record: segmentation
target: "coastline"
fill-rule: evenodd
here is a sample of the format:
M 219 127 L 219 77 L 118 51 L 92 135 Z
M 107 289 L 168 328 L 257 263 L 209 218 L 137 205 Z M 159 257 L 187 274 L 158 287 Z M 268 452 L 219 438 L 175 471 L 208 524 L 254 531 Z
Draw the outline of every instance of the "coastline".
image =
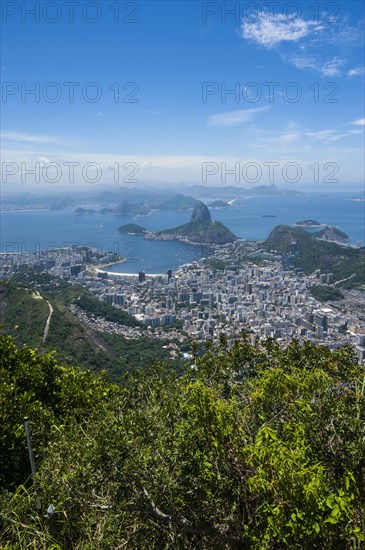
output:
M 123 277 L 138 278 L 138 273 L 133 274 L 131 273 L 124 273 L 111 271 L 107 271 L 103 269 L 96 269 L 97 273 L 103 273 L 109 275 L 107 276 L 115 277 L 113 276 L 119 277 Z M 155 274 L 145 273 L 145 277 L 149 277 L 154 278 L 166 276 L 166 274 Z M 119 265 L 117 264 L 109 264 L 112 265 Z
M 107 274 L 108 276 L 127 277 L 133 277 L 138 278 L 138 273 L 133 273 L 117 272 L 108 270 L 108 268 L 111 268 L 115 266 L 120 265 L 124 263 L 127 263 L 126 260 L 119 260 L 119 261 L 112 263 L 95 265 L 91 266 L 91 270 L 97 274 L 100 273 Z M 145 276 L 154 278 L 159 277 L 166 275 L 166 273 L 157 273 L 151 274 L 145 272 Z
M 293 224 L 295 227 L 308 228 L 314 229 L 318 228 L 329 227 L 331 227 L 327 225 L 329 224 L 298 224 L 297 223 Z
M 26 212 L 24 213 L 31 212 L 42 212 L 51 211 L 51 209 L 49 208 L 40 208 L 36 209 L 27 209 L 9 210 L 0 210 L 0 214 L 9 213 L 17 213 Z

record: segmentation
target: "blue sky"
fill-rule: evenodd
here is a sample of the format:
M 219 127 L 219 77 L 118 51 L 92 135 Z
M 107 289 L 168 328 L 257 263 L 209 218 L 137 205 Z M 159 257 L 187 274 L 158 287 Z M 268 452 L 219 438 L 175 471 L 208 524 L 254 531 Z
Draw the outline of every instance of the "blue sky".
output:
M 364 7 L 361 1 L 332 2 L 249 3 L 255 11 L 249 11 L 247 2 L 152 1 L 122 2 L 104 0 L 100 2 L 75 2 L 72 22 L 69 9 L 64 2 L 2 2 L 2 159 L 6 164 L 5 185 L 14 184 L 24 177 L 24 183 L 32 183 L 32 175 L 23 175 L 22 169 L 40 163 L 40 167 L 54 163 L 77 162 L 75 184 L 85 184 L 81 169 L 86 163 L 97 163 L 101 168 L 100 185 L 114 182 L 109 166 L 117 162 L 122 167 L 129 163 L 137 165 L 139 181 L 227 183 L 245 186 L 272 183 L 287 187 L 333 190 L 362 189 L 364 178 Z M 38 18 L 24 11 L 24 5 L 38 9 Z M 69 180 L 69 172 L 62 167 L 61 184 Z M 224 176 L 224 168 L 236 170 L 235 174 Z M 36 95 L 25 94 L 31 88 L 36 89 Z M 224 10 L 239 6 L 234 14 Z M 268 166 L 276 162 L 270 177 Z M 74 92 L 74 102 L 70 101 L 71 87 Z M 225 90 L 236 90 L 235 94 L 225 94 Z

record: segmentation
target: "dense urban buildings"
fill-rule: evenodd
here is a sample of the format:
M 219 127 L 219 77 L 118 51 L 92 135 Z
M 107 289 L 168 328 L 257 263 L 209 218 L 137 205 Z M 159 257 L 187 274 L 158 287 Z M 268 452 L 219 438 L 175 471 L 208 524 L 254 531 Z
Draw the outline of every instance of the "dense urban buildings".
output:
M 97 298 L 118 308 L 122 308 L 137 319 L 145 328 L 138 329 L 119 325 L 104 319 L 90 318 L 75 305 L 71 309 L 72 313 L 78 316 L 82 322 L 99 331 L 120 334 L 127 338 L 136 338 L 143 333 L 166 338 L 166 327 L 170 328 L 169 335 L 182 341 L 189 338 L 199 341 L 217 340 L 223 332 L 231 341 L 245 331 L 261 339 L 272 337 L 285 347 L 293 337 L 300 340 L 307 339 L 333 349 L 350 343 L 354 346 L 359 362 L 365 365 L 365 325 L 362 309 L 365 293 L 357 289 L 341 290 L 341 299 L 322 301 L 313 296 L 311 288 L 316 285 L 332 287 L 333 279 L 331 273 L 322 273 L 318 270 L 309 275 L 288 265 L 288 259 L 277 254 L 263 251 L 259 242 L 239 241 L 231 244 L 214 247 L 214 256 L 181 266 L 177 271 L 164 274 L 149 275 L 141 271 L 135 275 L 119 274 L 108 270 L 108 263 L 117 260 L 113 254 L 102 255 L 94 250 L 82 248 L 55 250 L 39 253 L 9 254 L 3 253 L 0 257 L 0 274 L 3 279 L 12 275 L 25 268 L 36 267 L 49 274 L 67 279 L 70 284 L 80 283 Z

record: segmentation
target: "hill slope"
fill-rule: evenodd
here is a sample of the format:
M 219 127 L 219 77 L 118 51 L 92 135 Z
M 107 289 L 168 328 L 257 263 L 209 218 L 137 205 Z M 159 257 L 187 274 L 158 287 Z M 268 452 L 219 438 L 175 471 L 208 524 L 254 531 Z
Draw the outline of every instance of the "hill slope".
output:
M 94 329 L 82 318 L 93 318 L 114 323 L 122 327 L 130 327 L 140 332 L 140 325 L 134 318 L 123 311 L 98 300 L 83 288 L 77 285 L 72 286 L 59 280 L 41 276 L 44 284 L 37 283 L 34 287 L 10 280 L 0 282 L 0 305 L 2 332 L 13 335 L 18 345 L 29 345 L 37 348 L 43 353 L 54 350 L 57 358 L 65 364 L 77 364 L 83 368 L 96 372 L 105 369 L 109 373 L 111 380 L 119 381 L 125 372 L 141 367 L 148 358 L 168 360 L 172 365 L 168 353 L 163 347 L 166 341 L 146 337 L 142 331 L 138 339 L 130 339 L 118 334 L 111 334 Z M 44 330 L 49 313 L 47 301 L 52 304 L 53 312 L 50 320 L 47 338 L 43 341 Z M 76 315 L 73 306 L 84 312 L 86 317 Z M 34 298 L 34 294 L 39 294 L 39 298 Z
M 177 194 L 173 196 L 162 201 L 158 206 L 159 210 L 185 210 L 190 209 L 195 207 L 198 202 L 198 200 L 192 197 L 181 194 Z
M 246 337 L 229 349 L 224 337 L 186 368 L 182 377 L 160 364 L 130 378 L 122 388 L 108 384 L 104 378 L 59 365 L 52 356 L 42 356 L 28 348 L 18 349 L 9 338 L 0 338 L 0 485 L 5 488 L 0 499 L 0 547 L 5 550 L 40 549 L 107 550 L 121 548 L 148 550 L 181 549 L 353 550 L 363 548 L 365 507 L 364 497 L 365 475 L 365 398 L 361 386 L 364 374 L 348 348 L 333 350 L 307 342 L 301 346 L 294 340 L 285 350 L 270 340 L 250 343 Z M 36 462 L 40 510 L 35 514 L 35 496 L 31 482 L 23 422 L 25 414 L 29 417 Z M 51 502 L 55 512 L 46 512 Z
M 178 227 L 161 231 L 155 234 L 159 238 L 182 240 L 187 240 L 192 243 L 203 244 L 226 244 L 237 240 L 237 237 L 225 226 L 220 222 L 211 220 L 209 209 L 204 203 L 199 201 L 193 211 L 190 222 Z
M 269 251 L 275 250 L 282 254 L 289 254 L 293 251 L 297 251 L 297 257 L 294 262 L 295 267 L 301 268 L 305 273 L 309 274 L 318 269 L 325 273 L 333 273 L 335 281 L 340 281 L 352 277 L 349 281 L 345 281 L 340 285 L 347 289 L 365 284 L 365 248 L 356 249 L 343 246 L 331 241 L 321 240 L 327 234 L 324 229 L 318 232 L 310 233 L 299 227 L 292 227 L 284 225 L 279 225 L 274 228 L 264 243 L 265 249 Z

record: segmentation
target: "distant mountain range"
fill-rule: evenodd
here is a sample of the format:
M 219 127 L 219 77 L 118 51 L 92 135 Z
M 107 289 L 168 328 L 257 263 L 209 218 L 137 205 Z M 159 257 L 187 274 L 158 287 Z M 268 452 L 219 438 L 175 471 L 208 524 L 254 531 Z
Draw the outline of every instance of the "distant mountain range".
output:
M 133 203 L 126 200 L 122 200 L 115 208 L 103 208 L 98 210 L 89 208 L 78 207 L 74 212 L 76 214 L 86 215 L 103 214 L 109 214 L 125 216 L 134 216 L 138 215 L 141 216 L 146 215 L 151 211 L 145 204 L 141 203 Z
M 172 196 L 164 200 L 159 204 L 158 209 L 163 210 L 186 210 L 191 209 L 195 207 L 199 201 L 191 196 L 189 196 L 178 193 L 178 194 Z
M 226 187 L 208 187 L 200 185 L 195 185 L 186 188 L 189 194 L 176 193 L 159 189 L 151 191 L 132 188 L 115 191 L 105 191 L 93 199 L 89 198 L 88 205 L 95 201 L 100 205 L 104 203 L 117 203 L 117 206 L 113 208 L 108 207 L 100 209 L 78 207 L 75 211 L 76 214 L 82 214 L 91 215 L 97 213 L 119 215 L 127 216 L 146 215 L 153 210 L 174 210 L 183 211 L 192 209 L 197 205 L 199 201 L 197 197 L 209 197 L 214 200 L 209 205 L 210 208 L 225 208 L 229 207 L 228 200 L 239 199 L 255 196 L 266 196 L 289 195 L 294 196 L 302 193 L 297 191 L 288 189 L 280 189 L 274 185 L 267 185 L 259 186 L 249 189 L 230 186 Z
M 108 191 L 102 193 L 96 197 L 99 201 L 112 202 L 120 201 L 121 195 L 130 200 L 143 201 L 147 201 L 152 208 L 165 209 L 180 209 L 193 208 L 197 200 L 208 196 L 212 199 L 225 199 L 242 198 L 255 196 L 286 195 L 294 196 L 305 194 L 298 191 L 284 188 L 280 190 L 275 184 L 258 186 L 248 189 L 236 186 L 224 186 L 218 187 L 195 184 L 193 185 L 184 185 L 185 194 L 180 193 L 181 186 L 170 186 L 169 190 L 157 187 L 154 189 L 142 188 L 123 188 L 122 190 Z
M 248 189 L 236 186 L 206 186 L 199 184 L 184 184 L 167 186 L 157 182 L 141 182 L 140 187 L 127 188 L 114 186 L 101 192 L 96 188 L 92 190 L 88 189 L 84 191 L 77 190 L 70 192 L 63 191 L 58 193 L 40 195 L 39 193 L 23 193 L 2 195 L 1 210 L 22 209 L 38 209 L 59 210 L 73 206 L 83 209 L 82 204 L 88 204 L 87 211 L 80 211 L 76 213 L 91 214 L 100 212 L 100 207 L 105 206 L 102 213 L 110 213 L 124 215 L 135 215 L 134 211 L 129 213 L 125 203 L 139 204 L 139 208 L 147 210 L 185 210 L 194 208 L 197 200 L 206 199 L 227 201 L 235 199 L 242 199 L 253 196 L 296 195 L 303 194 L 299 191 L 288 189 L 280 189 L 275 185 L 262 185 Z M 121 212 L 112 212 L 119 208 Z M 119 206 L 110 208 L 111 204 Z M 181 193 L 182 187 L 186 193 Z
M 207 195 L 218 198 L 230 197 L 231 198 L 244 198 L 249 196 L 286 195 L 301 195 L 305 194 L 296 190 L 282 188 L 284 189 L 279 189 L 276 185 L 273 184 L 269 185 L 262 185 L 247 189 L 247 188 L 232 186 L 225 186 L 219 187 L 198 185 L 186 186 L 184 190 L 188 193 L 198 197 L 202 196 L 206 197 Z

